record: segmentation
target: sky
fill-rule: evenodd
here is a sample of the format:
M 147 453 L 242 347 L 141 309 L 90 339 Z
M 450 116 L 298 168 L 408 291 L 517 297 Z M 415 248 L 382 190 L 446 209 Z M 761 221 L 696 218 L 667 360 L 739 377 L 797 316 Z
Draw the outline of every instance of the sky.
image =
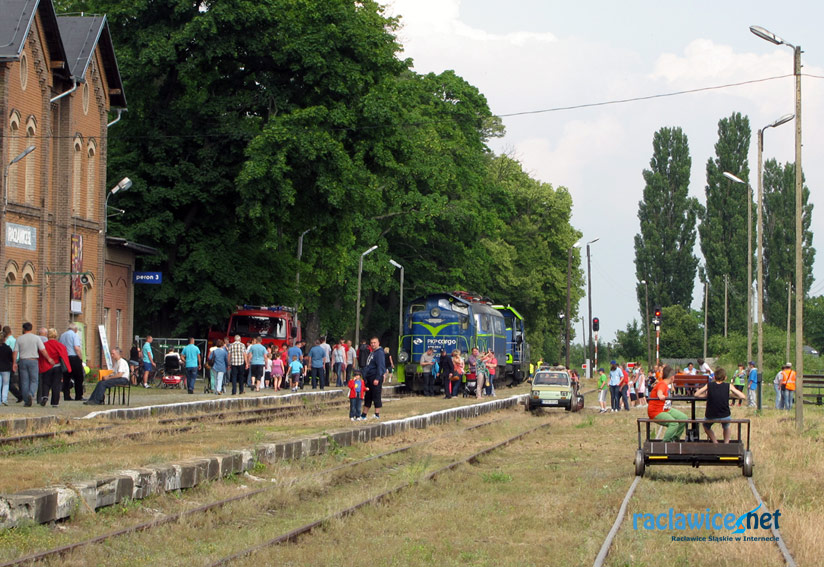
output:
M 824 113 L 824 37 L 818 24 L 824 19 L 824 5 L 814 2 L 719 1 L 659 2 L 637 0 L 576 2 L 544 0 L 386 0 L 387 14 L 402 18 L 398 38 L 419 73 L 454 71 L 485 94 L 492 113 L 500 115 L 646 96 L 789 75 L 793 73 L 793 49 L 773 44 L 750 33 L 749 26 L 759 25 L 803 49 L 803 72 L 823 78 L 802 77 L 802 164 L 814 207 L 812 227 L 817 254 L 812 295 L 824 294 L 824 232 L 817 231 L 824 222 L 824 134 L 819 127 Z M 600 319 L 602 341 L 610 341 L 634 319 L 644 324 L 635 295 L 634 236 L 640 232 L 637 214 L 644 187 L 642 171 L 650 166 L 653 134 L 662 127 L 681 127 L 688 137 L 692 162 L 690 193 L 705 204 L 706 160 L 715 157 L 718 121 L 737 111 L 749 116 L 752 135 L 749 163 L 751 185 L 757 186 L 757 130 L 795 111 L 795 81 L 790 77 L 697 93 L 589 108 L 505 117 L 506 136 L 490 141 L 490 148 L 518 159 L 533 178 L 569 189 L 573 199 L 572 224 L 583 233 L 583 242 L 600 239 L 591 245 L 592 315 Z M 794 161 L 795 121 L 764 132 L 764 160 Z M 696 280 L 692 306 L 699 309 L 704 295 Z M 588 318 L 586 296 L 579 305 L 579 313 Z M 696 244 L 700 265 L 704 261 Z

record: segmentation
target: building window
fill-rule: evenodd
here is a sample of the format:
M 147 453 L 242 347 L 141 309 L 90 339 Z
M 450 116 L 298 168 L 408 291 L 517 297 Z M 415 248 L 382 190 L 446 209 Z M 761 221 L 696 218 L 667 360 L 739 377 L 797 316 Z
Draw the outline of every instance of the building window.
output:
M 21 90 L 25 91 L 27 87 L 28 75 L 28 59 L 26 53 L 21 54 L 19 70 L 20 68 L 20 76 Z
M 26 273 L 23 277 L 22 282 L 21 312 L 23 322 L 32 322 L 34 318 L 33 315 L 34 303 L 34 296 L 33 279 L 31 274 Z
M 12 113 L 10 121 L 10 129 L 9 152 L 6 162 L 7 164 L 19 154 L 20 140 L 20 119 L 19 115 L 16 111 Z M 17 201 L 18 197 L 18 184 L 17 165 L 10 166 L 8 170 L 8 186 L 7 195 L 9 200 L 13 201 Z
M 74 141 L 74 147 L 72 171 L 72 191 L 73 213 L 76 217 L 80 215 L 81 203 L 81 198 L 82 154 L 82 140 L 80 137 L 76 137 Z
M 13 297 L 16 295 L 17 285 L 16 269 L 10 268 L 7 272 L 5 279 L 5 303 L 4 307 L 5 311 L 5 320 L 3 324 L 11 326 L 14 331 L 19 331 L 20 324 L 16 316 L 15 310 L 16 304 Z
M 97 165 L 96 156 L 96 149 L 94 141 L 90 141 L 88 146 L 87 155 L 87 190 L 86 217 L 90 219 L 96 219 L 95 208 L 97 205 L 96 169 Z
M 27 205 L 35 205 L 35 177 L 36 155 L 29 155 L 25 160 L 25 201 Z M 26 147 L 34 145 L 34 138 L 36 134 L 36 121 L 32 118 L 28 119 L 26 131 Z
M 88 115 L 89 105 L 89 86 L 88 82 L 83 84 L 82 93 L 82 104 L 84 115 Z

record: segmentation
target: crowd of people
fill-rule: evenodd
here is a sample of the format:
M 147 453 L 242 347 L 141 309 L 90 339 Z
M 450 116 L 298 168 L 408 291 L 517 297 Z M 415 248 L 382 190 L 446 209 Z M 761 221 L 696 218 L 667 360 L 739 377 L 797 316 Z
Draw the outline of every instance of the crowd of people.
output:
M 460 395 L 467 396 L 473 395 L 479 399 L 484 395 L 494 396 L 494 383 L 498 362 L 494 353 L 491 349 L 481 353 L 479 348 L 473 348 L 465 360 L 458 349 L 453 350 L 450 356 L 444 348 L 437 357 L 434 350 L 431 346 L 420 358 L 420 364 L 423 374 L 424 396 L 435 396 L 435 380 L 440 377 L 445 399 L 449 399 Z

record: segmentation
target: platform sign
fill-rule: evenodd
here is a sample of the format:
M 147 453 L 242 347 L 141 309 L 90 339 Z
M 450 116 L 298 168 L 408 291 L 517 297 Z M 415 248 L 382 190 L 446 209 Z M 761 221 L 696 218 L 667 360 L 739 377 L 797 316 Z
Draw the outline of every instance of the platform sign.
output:
M 133 277 L 133 283 L 140 284 L 162 284 L 162 272 L 134 272 Z

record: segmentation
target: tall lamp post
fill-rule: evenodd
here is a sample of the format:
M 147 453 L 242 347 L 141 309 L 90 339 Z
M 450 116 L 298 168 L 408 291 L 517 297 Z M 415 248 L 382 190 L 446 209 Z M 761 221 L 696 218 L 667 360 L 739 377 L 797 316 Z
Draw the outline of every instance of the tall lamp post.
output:
M 119 192 L 126 191 L 133 186 L 133 182 L 127 177 L 125 177 L 113 188 L 111 190 L 107 195 L 105 202 L 104 215 L 105 213 L 104 226 L 104 235 L 107 235 L 108 231 L 108 211 L 109 207 L 108 203 L 111 196 Z
M 592 363 L 593 357 L 591 353 L 593 346 L 592 317 L 592 304 L 591 281 L 591 274 L 590 249 L 590 245 L 598 241 L 599 237 L 586 243 L 587 258 L 588 300 L 588 317 L 589 321 L 588 348 L 586 349 L 587 363 L 587 378 L 591 378 L 593 376 L 592 371 Z
M 295 311 L 294 316 L 294 323 L 296 327 L 299 321 L 298 317 L 299 301 L 300 265 L 303 249 L 303 241 L 306 234 L 318 227 L 314 226 L 303 231 L 299 237 L 298 241 L 297 256 L 296 285 Z
M 581 242 L 579 241 L 569 248 L 568 253 L 567 293 L 567 301 L 565 317 L 566 332 L 565 333 L 565 364 L 568 369 L 570 366 L 570 323 L 571 301 L 571 277 L 572 255 L 573 249 L 581 247 Z
M 747 251 L 747 354 L 747 361 L 752 360 L 752 330 L 753 325 L 752 308 L 752 202 L 753 198 L 751 185 L 740 178 L 726 171 L 722 174 L 735 183 L 745 184 L 748 190 L 747 195 L 747 240 L 748 244 Z M 760 217 L 760 191 L 759 193 L 759 219 Z M 761 265 L 761 259 L 759 255 L 759 270 Z M 758 231 L 760 236 L 761 230 L 760 225 Z
M 400 270 L 400 286 L 399 309 L 399 350 L 400 348 L 400 343 L 401 337 L 403 333 L 403 302 L 404 280 L 404 267 L 400 264 L 390 258 L 389 263 Z
M 795 143 L 795 211 L 796 217 L 795 262 L 796 280 L 795 284 L 796 334 L 796 391 L 803 392 L 803 302 L 806 294 L 803 284 L 803 205 L 802 158 L 801 154 L 802 144 L 801 85 L 801 47 L 793 45 L 771 32 L 760 26 L 751 26 L 750 31 L 757 36 L 776 45 L 785 45 L 793 49 L 794 53 L 795 97 L 795 118 L 796 122 Z M 799 432 L 803 430 L 803 402 L 796 403 L 796 425 Z
M 649 305 L 648 296 L 648 284 L 646 280 L 641 280 L 641 282 L 645 288 L 645 305 L 646 315 L 645 319 L 646 323 L 646 331 L 648 347 L 648 356 L 647 360 L 648 366 L 648 370 L 651 366 L 651 348 L 650 325 Z
M 766 128 L 777 127 L 795 118 L 793 114 L 788 114 L 781 117 L 772 123 L 758 130 L 758 164 L 757 213 L 757 295 L 758 317 L 757 344 L 757 368 L 763 375 L 763 324 L 765 320 L 763 313 L 763 226 L 763 168 L 762 164 L 763 156 L 763 135 Z M 761 382 L 759 381 L 758 409 L 761 409 Z M 788 298 L 788 312 L 790 307 Z
M 359 345 L 360 317 L 361 304 L 360 303 L 361 293 L 362 273 L 364 257 L 378 248 L 378 246 L 374 245 L 360 255 L 359 262 L 357 293 L 356 320 L 355 335 L 355 345 Z

